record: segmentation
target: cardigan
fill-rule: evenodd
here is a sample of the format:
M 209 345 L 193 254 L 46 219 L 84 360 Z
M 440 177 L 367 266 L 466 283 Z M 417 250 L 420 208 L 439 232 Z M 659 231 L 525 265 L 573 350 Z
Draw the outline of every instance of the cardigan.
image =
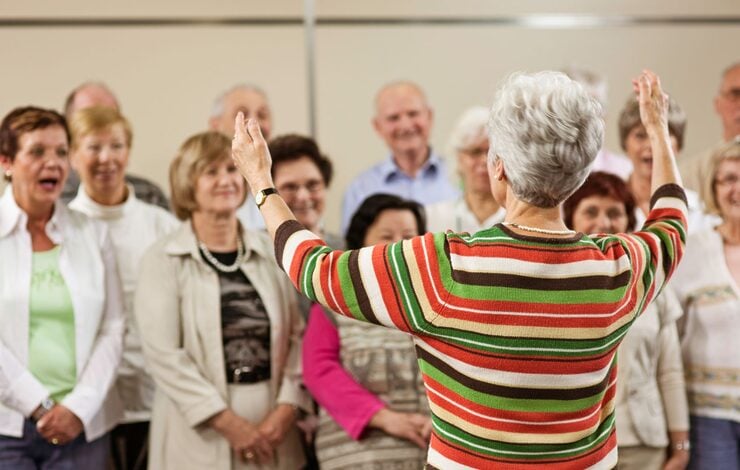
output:
M 681 345 L 685 371 L 690 415 L 726 420 L 740 423 L 740 349 L 737 342 L 740 337 L 740 291 L 728 268 L 721 235 L 715 230 L 708 230 L 691 235 L 689 239 L 690 250 L 671 284 L 685 310 L 684 321 L 680 323 Z
M 568 238 L 544 238 L 517 234 L 501 224 L 475 234 L 432 233 L 399 242 L 343 252 L 333 251 L 293 219 L 282 224 L 275 234 L 275 256 L 299 291 L 337 313 L 413 333 L 419 363 L 432 412 L 433 430 L 427 461 L 430 468 L 519 468 L 527 464 L 557 468 L 613 468 L 617 463 L 614 417 L 616 368 L 615 351 L 633 321 L 659 293 L 683 256 L 687 204 L 682 187 L 670 183 L 659 188 L 652 197 L 650 216 L 642 231 L 626 234 L 575 235 Z

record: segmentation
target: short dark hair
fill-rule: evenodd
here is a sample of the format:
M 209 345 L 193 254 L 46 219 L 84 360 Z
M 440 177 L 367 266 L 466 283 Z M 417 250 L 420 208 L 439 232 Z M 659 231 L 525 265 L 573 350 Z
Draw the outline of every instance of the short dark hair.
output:
M 634 231 L 636 224 L 635 208 L 636 206 L 635 200 L 626 183 L 620 178 L 613 174 L 605 172 L 593 172 L 587 177 L 582 186 L 573 193 L 563 204 L 563 215 L 565 224 L 569 227 L 573 229 L 573 218 L 575 211 L 582 200 L 592 196 L 599 196 L 612 198 L 624 204 L 625 209 L 628 220 L 627 231 Z
M 634 96 L 630 96 L 624 106 L 620 113 L 618 124 L 620 143 L 623 150 L 626 150 L 626 141 L 629 134 L 634 128 L 642 124 L 639 107 L 639 102 Z M 669 97 L 667 115 L 669 133 L 676 138 L 679 151 L 683 149 L 687 123 L 687 118 L 685 113 L 673 97 Z
M 309 137 L 296 134 L 286 134 L 275 138 L 270 141 L 268 145 L 272 159 L 272 176 L 274 177 L 276 169 L 280 164 L 297 160 L 304 157 L 309 158 L 318 168 L 324 180 L 324 184 L 327 188 L 331 182 L 333 174 L 333 167 L 331 162 L 326 156 L 322 154 L 315 140 Z
M 412 200 L 407 200 L 391 194 L 378 193 L 367 197 L 360 205 L 353 215 L 345 236 L 346 245 L 347 249 L 357 249 L 363 247 L 365 238 L 370 227 L 377 219 L 381 212 L 388 210 L 408 210 L 412 212 L 415 218 L 419 235 L 426 233 L 426 216 L 422 205 Z
M 19 150 L 19 141 L 21 136 L 26 133 L 53 126 L 59 126 L 64 129 L 68 143 L 71 139 L 66 120 L 63 116 L 54 110 L 31 106 L 26 106 L 13 109 L 5 116 L 0 125 L 0 154 L 8 158 L 13 161 Z

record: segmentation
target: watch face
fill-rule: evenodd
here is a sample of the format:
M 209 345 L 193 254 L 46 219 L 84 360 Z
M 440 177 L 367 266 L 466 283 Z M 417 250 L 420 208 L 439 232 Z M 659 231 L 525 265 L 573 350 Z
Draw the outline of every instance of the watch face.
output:
M 264 193 L 265 192 L 259 191 L 255 197 L 255 201 L 258 207 L 259 206 L 264 202 L 264 201 L 266 197 Z

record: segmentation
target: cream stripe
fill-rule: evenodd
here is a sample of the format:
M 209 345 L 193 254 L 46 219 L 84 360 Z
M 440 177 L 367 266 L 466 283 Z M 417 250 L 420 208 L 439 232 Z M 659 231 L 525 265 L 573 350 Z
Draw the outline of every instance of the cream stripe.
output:
M 449 459 L 434 449 L 430 447 L 428 452 L 427 459 L 428 463 L 439 469 L 446 470 L 478 470 L 473 467 L 466 466 L 454 461 Z
M 602 412 L 601 408 L 597 407 L 592 413 L 581 418 L 576 419 L 539 422 L 528 421 L 497 418 L 480 413 L 466 407 L 456 402 L 449 398 L 443 393 L 434 388 L 427 385 L 426 388 L 430 393 L 449 403 L 459 409 L 485 420 L 495 422 L 519 424 L 525 424 L 535 426 L 541 426 L 577 423 L 581 421 L 585 421 L 593 417 L 594 415 Z
M 529 444 L 535 442 L 539 444 L 568 444 L 592 435 L 598 427 L 598 422 L 591 426 L 578 431 L 563 433 L 550 432 L 546 433 L 523 433 L 502 431 L 479 426 L 464 420 L 458 416 L 438 406 L 434 403 L 430 402 L 430 408 L 435 416 L 451 424 L 467 433 L 484 439 L 516 444 Z
M 362 282 L 368 297 L 373 313 L 381 324 L 389 327 L 396 328 L 392 320 L 384 302 L 382 292 L 375 273 L 372 258 L 373 247 L 367 247 L 359 251 L 358 263 Z
M 451 254 L 450 259 L 454 270 L 460 270 L 469 272 L 482 273 L 509 274 L 550 279 L 566 279 L 574 277 L 590 276 L 594 275 L 615 276 L 630 270 L 631 264 L 628 257 L 624 255 L 616 260 L 605 259 L 601 260 L 585 260 L 573 262 L 552 264 L 527 261 L 514 258 L 498 258 Z
M 455 442 L 460 443 L 464 446 L 481 450 L 487 452 L 496 452 L 501 454 L 514 455 L 527 455 L 531 456 L 544 455 L 552 455 L 573 453 L 588 449 L 590 445 L 585 445 L 578 447 L 571 447 L 558 451 L 544 451 L 540 452 L 526 451 L 510 451 L 492 448 L 488 446 L 484 446 L 458 437 L 442 429 L 434 423 L 435 432 L 446 437 L 449 440 Z M 611 432 L 611 427 L 604 430 L 594 438 L 597 440 L 603 439 L 607 434 Z
M 582 339 L 587 340 L 599 339 L 609 335 L 630 321 L 634 315 L 631 311 L 604 327 L 542 327 L 526 325 L 527 326 L 495 324 L 442 316 L 436 317 L 434 321 L 435 326 L 453 328 L 466 331 L 474 331 L 478 333 L 494 336 L 517 337 L 538 339 Z M 555 318 L 565 318 L 573 316 L 554 314 Z M 616 312 L 620 313 L 626 309 L 626 303 Z M 506 315 L 506 312 L 500 312 L 496 315 Z M 593 316 L 582 315 L 582 318 L 588 318 Z M 522 316 L 516 313 L 512 313 L 513 316 Z
M 434 356 L 457 371 L 466 376 L 481 382 L 512 387 L 519 387 L 549 389 L 557 388 L 562 389 L 580 388 L 598 384 L 602 382 L 611 368 L 611 363 L 601 369 L 593 372 L 577 374 L 541 374 L 508 372 L 473 366 L 433 348 L 421 338 L 417 338 L 415 342 L 429 354 Z

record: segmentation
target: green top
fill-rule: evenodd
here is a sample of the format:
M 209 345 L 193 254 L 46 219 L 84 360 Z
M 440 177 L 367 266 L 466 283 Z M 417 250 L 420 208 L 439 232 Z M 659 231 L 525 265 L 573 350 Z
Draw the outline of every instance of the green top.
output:
M 28 369 L 46 387 L 54 401 L 60 401 L 73 390 L 76 384 L 75 318 L 71 298 L 65 282 L 59 270 L 59 246 L 47 251 L 33 253 L 29 309 Z

